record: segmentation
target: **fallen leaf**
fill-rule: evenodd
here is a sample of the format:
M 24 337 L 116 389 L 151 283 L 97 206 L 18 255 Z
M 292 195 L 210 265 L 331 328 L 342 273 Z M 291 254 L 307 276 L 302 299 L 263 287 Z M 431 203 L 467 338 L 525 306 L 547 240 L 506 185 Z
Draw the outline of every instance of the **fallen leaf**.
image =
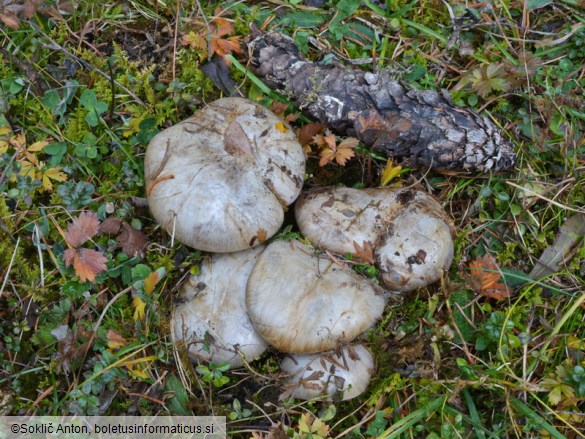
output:
M 280 118 L 284 118 L 285 113 L 288 108 L 288 104 L 286 104 L 276 100 L 273 100 L 270 106 L 270 110 L 274 113 Z
M 41 5 L 42 4 L 42 0 L 24 0 L 24 10 L 23 15 L 26 19 L 30 19 L 34 16 Z
M 119 218 L 115 217 L 109 217 L 102 222 L 99 227 L 99 232 L 105 234 L 117 234 L 120 232 L 123 221 Z
M 499 269 L 494 258 L 490 255 L 485 255 L 485 256 L 477 258 L 469 264 L 472 280 L 477 286 L 477 288 L 481 294 L 489 298 L 500 300 L 507 298 L 511 296 L 512 290 L 504 284 L 500 282 L 500 277 Z
M 65 239 L 68 244 L 73 247 L 79 247 L 98 233 L 99 225 L 99 220 L 96 214 L 91 211 L 82 212 L 82 213 L 70 223 L 68 225 L 65 231 Z
M 122 252 L 131 257 L 138 255 L 141 255 L 142 251 L 148 242 L 145 234 L 141 231 L 135 229 L 129 224 L 123 221 L 122 226 L 122 230 L 115 239 L 121 244 Z
M 116 350 L 127 345 L 128 341 L 123 337 L 114 331 L 112 330 L 108 330 L 106 334 L 108 348 L 112 350 Z
M 67 374 L 70 370 L 70 363 L 75 356 L 77 350 L 74 345 L 75 339 L 74 335 L 71 329 L 68 325 L 64 324 L 52 329 L 51 334 L 58 340 L 58 351 L 55 357 L 55 361 L 57 365 L 57 371 L 64 370 Z
M 223 12 L 219 7 L 215 11 L 215 17 L 212 18 L 212 22 L 209 26 L 205 25 L 199 32 L 190 32 L 183 37 L 182 43 L 205 52 L 208 57 L 214 54 L 224 57 L 226 55 L 235 52 L 239 54 L 244 54 L 240 44 L 240 36 L 225 37 L 234 32 L 232 23 L 227 19 L 220 16 Z
M 4 24 L 12 29 L 17 30 L 19 27 L 20 21 L 16 15 L 10 12 L 5 11 L 7 12 L 4 12 L 0 13 L 0 19 Z
M 151 294 L 154 290 L 155 287 L 159 280 L 159 275 L 155 270 L 148 275 L 144 281 L 144 292 L 148 294 Z
M 399 175 L 403 167 L 399 165 L 394 166 L 393 160 L 388 159 L 386 166 L 381 176 L 380 186 L 385 186 L 389 184 L 393 179 Z
M 135 321 L 142 320 L 144 319 L 145 315 L 146 303 L 137 295 L 136 294 L 133 298 L 134 313 L 133 317 Z
M 322 133 L 325 129 L 325 125 L 318 123 L 308 123 L 299 129 L 297 135 L 299 141 L 303 147 L 308 145 L 313 142 L 313 138 L 318 135 Z
M 357 242 L 353 241 L 353 245 L 355 250 L 354 256 L 366 262 L 372 266 L 375 262 L 372 245 L 370 241 L 363 241 L 363 247 L 358 244 Z
M 102 272 L 107 269 L 107 258 L 100 252 L 94 250 L 83 248 L 71 248 L 64 251 L 64 259 L 67 267 L 73 265 L 76 275 L 79 276 L 81 282 L 84 282 L 88 280 L 91 282 L 95 281 L 95 277 Z
M 360 140 L 351 137 L 345 139 L 338 145 L 331 148 L 326 147 L 321 151 L 320 156 L 319 166 L 323 166 L 333 160 L 335 160 L 339 166 L 345 166 L 346 162 L 351 158 L 355 156 L 354 148 L 356 147 Z

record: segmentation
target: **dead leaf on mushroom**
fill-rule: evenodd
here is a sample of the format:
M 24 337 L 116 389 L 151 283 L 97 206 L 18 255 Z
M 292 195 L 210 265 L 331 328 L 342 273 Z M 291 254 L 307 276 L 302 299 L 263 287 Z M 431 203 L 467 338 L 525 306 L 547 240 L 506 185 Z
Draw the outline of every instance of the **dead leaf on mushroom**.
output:
M 484 296 L 498 300 L 504 299 L 510 297 L 512 290 L 504 284 L 500 282 L 500 272 L 495 260 L 491 255 L 485 255 L 470 262 L 469 267 L 471 271 L 471 276 L 479 291 Z

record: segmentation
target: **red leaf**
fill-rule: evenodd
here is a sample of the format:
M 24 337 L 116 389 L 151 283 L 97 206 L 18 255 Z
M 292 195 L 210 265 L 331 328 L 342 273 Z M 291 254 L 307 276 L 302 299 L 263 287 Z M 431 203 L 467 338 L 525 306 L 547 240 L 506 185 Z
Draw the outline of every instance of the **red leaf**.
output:
M 73 247 L 79 247 L 87 241 L 97 234 L 99 226 L 99 220 L 97 216 L 94 212 L 89 211 L 87 212 L 83 212 L 68 225 L 65 231 L 65 238 L 67 243 Z
M 65 250 L 64 259 L 67 267 L 73 265 L 76 274 L 80 279 L 82 283 L 88 280 L 91 282 L 95 281 L 95 276 L 107 269 L 107 258 L 100 252 L 93 250 L 82 248 L 72 248 Z

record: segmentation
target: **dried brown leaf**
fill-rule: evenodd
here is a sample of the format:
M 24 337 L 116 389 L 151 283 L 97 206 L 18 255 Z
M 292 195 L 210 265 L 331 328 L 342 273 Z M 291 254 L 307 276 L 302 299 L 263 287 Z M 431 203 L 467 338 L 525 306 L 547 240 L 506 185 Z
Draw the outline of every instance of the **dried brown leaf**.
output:
M 137 255 L 141 255 L 142 251 L 148 242 L 145 234 L 141 231 L 135 229 L 127 223 L 123 221 L 122 226 L 122 230 L 116 238 L 116 240 L 121 244 L 122 252 L 131 257 L 133 257 Z
M 358 244 L 357 242 L 353 241 L 353 245 L 355 250 L 354 256 L 366 262 L 372 266 L 375 262 L 375 257 L 374 257 L 372 245 L 370 241 L 366 241 L 362 242 L 363 247 Z
M 280 118 L 284 118 L 285 113 L 288 108 L 288 105 L 279 101 L 275 100 L 271 103 L 270 108 L 270 110 L 274 113 Z
M 99 227 L 99 233 L 106 234 L 118 234 L 121 229 L 123 221 L 119 218 L 115 217 L 109 217 L 102 222 Z
M 64 251 L 64 259 L 67 267 L 73 265 L 76 275 L 79 276 L 81 282 L 84 282 L 88 280 L 91 282 L 95 281 L 95 277 L 102 272 L 107 269 L 107 258 L 100 252 L 84 248 L 71 248 Z
M 5 11 L 6 12 L 0 13 L 0 19 L 4 24 L 12 29 L 16 30 L 19 28 L 20 22 L 20 21 L 17 16 L 13 13 Z
M 312 142 L 314 137 L 321 134 L 325 130 L 325 125 L 318 123 L 308 123 L 299 129 L 297 135 L 299 141 L 303 147 L 308 145 Z
M 88 211 L 82 213 L 70 223 L 68 225 L 65 231 L 65 238 L 67 243 L 73 247 L 79 247 L 98 233 L 99 225 L 99 220 L 97 216 L 94 212 Z
M 510 297 L 512 290 L 504 284 L 500 282 L 500 276 L 499 269 L 494 258 L 490 255 L 485 255 L 485 256 L 477 258 L 469 263 L 472 279 L 482 295 L 498 300 L 504 299 Z

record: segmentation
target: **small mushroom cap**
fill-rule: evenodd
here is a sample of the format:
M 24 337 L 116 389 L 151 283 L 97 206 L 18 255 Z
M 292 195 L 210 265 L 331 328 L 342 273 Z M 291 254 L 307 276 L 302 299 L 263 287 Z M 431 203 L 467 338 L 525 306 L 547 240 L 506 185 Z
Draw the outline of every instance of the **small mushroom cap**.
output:
M 295 212 L 298 225 L 303 235 L 316 246 L 339 254 L 356 253 L 356 244 L 364 249 L 366 242 L 372 246 L 375 264 L 381 272 L 382 282 L 387 288 L 397 291 L 408 291 L 425 286 L 438 280 L 451 265 L 454 253 L 451 222 L 439 203 L 426 193 L 410 189 L 377 188 L 361 190 L 338 187 L 328 187 L 309 191 L 301 195 L 295 206 Z
M 307 246 L 293 240 L 272 242 L 259 258 L 248 280 L 246 300 L 249 315 L 258 333 L 271 345 L 284 352 L 311 353 L 334 349 L 339 343 L 351 341 L 374 324 L 384 311 L 385 301 L 382 290 L 366 278 L 362 277 L 349 268 L 340 266 L 327 257 L 317 257 Z
M 346 400 L 356 397 L 366 390 L 374 370 L 374 361 L 368 349 L 361 345 L 340 348 L 339 353 L 331 352 L 312 354 L 291 354 L 284 358 L 281 364 L 281 369 L 292 375 L 288 378 L 287 387 L 293 388 L 291 395 L 296 398 L 306 400 L 324 396 L 326 400 Z
M 304 153 L 291 128 L 274 114 L 257 103 L 241 98 L 224 98 L 216 101 L 195 113 L 192 117 L 163 131 L 153 138 L 148 147 L 145 159 L 145 175 L 149 207 L 156 221 L 179 241 L 192 247 L 211 252 L 235 252 L 257 245 L 274 235 L 281 226 L 284 216 L 283 207 L 292 203 L 301 191 L 305 167 Z
M 174 313 L 174 340 L 187 343 L 191 358 L 197 363 L 201 360 L 212 361 L 217 364 L 229 361 L 233 368 L 242 366 L 242 356 L 249 362 L 261 355 L 267 347 L 266 342 L 256 332 L 247 314 L 245 300 L 247 279 L 256 261 L 265 247 L 260 246 L 241 252 L 226 254 L 215 254 L 208 260 L 202 263 L 200 275 L 193 276 L 182 286 L 180 298 L 183 302 L 176 306 Z

